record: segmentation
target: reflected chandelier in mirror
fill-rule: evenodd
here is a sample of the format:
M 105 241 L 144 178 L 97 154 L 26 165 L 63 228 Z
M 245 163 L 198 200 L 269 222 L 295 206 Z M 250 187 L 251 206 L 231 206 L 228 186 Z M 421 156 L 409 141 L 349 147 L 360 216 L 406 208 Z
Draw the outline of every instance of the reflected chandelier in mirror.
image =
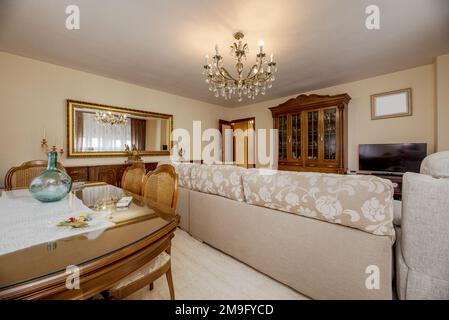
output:
M 130 148 L 137 151 L 138 155 L 169 155 L 171 148 L 170 136 L 173 128 L 173 116 L 171 115 L 111 106 L 72 100 L 67 100 L 68 153 L 68 157 L 89 157 L 112 156 L 128 156 Z
M 97 111 L 95 115 L 95 118 L 98 123 L 105 125 L 125 125 L 127 124 L 129 120 L 126 114 L 120 114 L 112 113 L 111 111 L 107 112 L 101 111 Z

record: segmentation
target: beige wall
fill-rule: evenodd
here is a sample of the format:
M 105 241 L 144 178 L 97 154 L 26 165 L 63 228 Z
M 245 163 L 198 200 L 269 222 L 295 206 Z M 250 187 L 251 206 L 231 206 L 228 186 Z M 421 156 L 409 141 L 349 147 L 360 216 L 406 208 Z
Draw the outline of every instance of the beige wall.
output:
M 437 150 L 440 151 L 449 150 L 449 55 L 445 55 L 443 56 L 437 57 L 435 66 L 436 72 L 436 80 L 437 112 L 436 117 L 437 125 L 436 129 L 437 135 Z
M 230 120 L 255 116 L 256 120 L 256 128 L 272 128 L 272 117 L 268 108 L 279 104 L 296 95 L 277 99 L 248 106 L 229 109 L 181 97 L 123 82 L 6 53 L 0 52 L 0 186 L 2 186 L 5 172 L 12 166 L 31 159 L 43 159 L 45 155 L 40 148 L 43 128 L 47 128 L 47 135 L 51 144 L 55 139 L 58 146 L 63 145 L 65 150 L 66 120 L 65 102 L 67 98 L 165 113 L 174 114 L 174 128 L 185 128 L 191 131 L 193 120 L 202 120 L 202 129 L 218 127 L 218 118 Z M 352 98 L 349 107 L 349 169 L 358 170 L 358 144 L 365 143 L 425 142 L 429 143 L 429 153 L 436 149 L 436 134 L 439 138 L 439 150 L 449 149 L 449 127 L 445 123 L 449 117 L 448 89 L 449 75 L 449 55 L 438 57 L 436 65 L 429 65 L 318 90 L 308 93 L 327 94 L 348 93 Z M 413 88 L 413 116 L 407 117 L 372 121 L 370 117 L 370 95 L 377 93 L 408 87 Z M 98 158 L 68 159 L 64 157 L 62 162 L 67 166 L 93 164 L 103 164 L 122 163 L 126 158 Z M 167 157 L 145 157 L 146 161 L 159 161 Z M 438 117 L 435 111 L 438 99 Z M 436 118 L 439 126 L 434 125 Z
M 163 151 L 163 145 L 168 145 L 168 137 L 167 133 L 168 127 L 168 120 L 162 119 L 150 119 L 146 121 L 146 150 L 152 150 Z
M 349 161 L 348 165 L 351 170 L 358 170 L 358 145 L 365 143 L 390 143 L 423 142 L 428 143 L 428 152 L 435 152 L 435 78 L 434 65 L 426 65 L 415 68 L 349 83 L 306 93 L 312 93 L 328 95 L 347 93 L 352 97 L 349 107 Z M 409 87 L 413 90 L 413 116 L 380 120 L 371 120 L 370 110 L 370 96 L 374 94 Z M 275 106 L 299 94 L 282 98 L 238 108 L 232 109 L 230 118 L 235 119 L 256 116 L 256 128 L 272 128 L 273 124 L 271 113 L 268 108 Z
M 161 133 L 160 127 L 157 126 L 158 122 L 160 123 L 160 120 L 153 119 L 155 120 L 146 120 L 146 150 L 157 150 L 159 151 L 161 149 L 160 144 L 160 131 Z
M 185 128 L 191 130 L 193 120 L 202 120 L 202 128 L 218 128 L 218 119 L 223 118 L 228 109 L 221 107 L 185 98 L 111 79 L 6 53 L 0 51 L 0 186 L 3 186 L 4 176 L 8 168 L 28 160 L 46 158 L 40 147 L 40 141 L 43 135 L 43 128 L 46 128 L 49 141 L 52 145 L 55 137 L 58 148 L 62 143 L 66 150 L 66 99 L 72 99 L 171 114 L 174 114 L 174 128 Z M 123 163 L 126 158 L 105 158 L 63 159 L 64 165 L 68 166 L 90 164 L 102 164 Z M 146 161 L 157 161 L 167 157 L 145 157 Z

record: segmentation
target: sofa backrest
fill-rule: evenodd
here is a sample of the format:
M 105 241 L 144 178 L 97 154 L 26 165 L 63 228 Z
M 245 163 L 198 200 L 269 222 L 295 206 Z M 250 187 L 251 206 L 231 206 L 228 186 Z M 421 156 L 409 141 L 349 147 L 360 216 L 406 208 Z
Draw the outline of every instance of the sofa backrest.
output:
M 449 151 L 443 151 L 445 152 L 440 152 L 432 154 L 426 157 L 423 161 L 421 165 L 421 169 L 420 170 L 421 174 L 429 175 L 435 178 L 449 178 Z
M 228 165 L 201 165 L 197 164 L 191 167 L 191 190 L 222 196 L 237 201 L 244 201 L 244 197 L 242 180 L 242 176 L 245 172 L 245 169 L 236 166 Z
M 178 180 L 179 186 L 184 188 L 191 189 L 192 187 L 191 175 L 191 171 L 192 167 L 196 165 L 196 164 L 185 162 L 170 162 L 170 164 L 174 167 L 176 172 L 178 176 Z
M 206 165 L 187 163 L 172 163 L 178 175 L 180 186 L 191 190 L 220 196 L 239 201 L 244 201 L 250 204 L 269 208 L 347 226 L 377 235 L 385 235 L 394 239 L 393 216 L 393 186 L 391 181 L 372 176 L 362 175 L 343 175 L 312 173 L 304 173 L 259 169 L 245 169 L 230 165 Z
M 368 175 L 345 175 L 259 170 L 250 170 L 242 176 L 246 203 L 270 208 L 355 228 L 377 235 L 386 235 L 394 238 L 393 217 L 393 186 L 391 181 Z

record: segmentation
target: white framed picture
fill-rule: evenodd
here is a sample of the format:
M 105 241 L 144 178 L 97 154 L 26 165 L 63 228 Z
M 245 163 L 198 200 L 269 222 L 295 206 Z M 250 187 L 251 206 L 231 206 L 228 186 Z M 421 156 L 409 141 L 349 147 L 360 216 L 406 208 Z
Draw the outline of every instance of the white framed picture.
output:
M 403 89 L 394 91 L 371 95 L 371 116 L 372 120 L 384 119 L 389 118 L 408 116 L 412 115 L 412 88 Z

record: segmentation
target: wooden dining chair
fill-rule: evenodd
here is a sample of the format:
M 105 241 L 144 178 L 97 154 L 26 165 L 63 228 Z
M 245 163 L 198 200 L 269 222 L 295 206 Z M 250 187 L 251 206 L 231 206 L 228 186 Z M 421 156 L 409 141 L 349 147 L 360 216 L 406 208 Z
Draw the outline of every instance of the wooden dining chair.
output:
M 121 299 L 126 297 L 136 291 L 148 285 L 151 291 L 153 288 L 153 282 L 165 274 L 168 284 L 171 300 L 175 299 L 173 280 L 171 270 L 171 242 L 162 247 L 159 255 L 148 263 L 136 271 L 131 273 L 125 278 L 116 283 L 108 292 L 111 299 Z M 159 204 L 164 205 L 176 210 L 176 206 L 178 193 L 178 177 L 172 165 L 161 165 L 155 170 L 148 173 L 144 178 L 142 184 L 141 192 L 144 197 Z
M 144 197 L 149 199 L 159 204 L 163 205 L 176 209 L 177 200 L 178 194 L 178 177 L 173 166 L 168 164 L 158 166 L 154 171 L 149 172 L 144 178 L 142 185 L 142 190 L 141 192 Z
M 135 194 L 141 195 L 142 183 L 146 173 L 146 169 L 144 164 L 136 163 L 126 168 L 123 174 L 121 182 L 121 188 L 125 190 L 129 191 Z
M 10 190 L 23 188 L 27 188 L 33 179 L 37 176 L 47 168 L 47 160 L 34 160 L 25 162 L 18 166 L 10 168 L 6 174 L 4 184 L 6 190 Z M 57 167 L 61 170 L 65 172 L 67 171 L 62 164 L 58 162 Z

